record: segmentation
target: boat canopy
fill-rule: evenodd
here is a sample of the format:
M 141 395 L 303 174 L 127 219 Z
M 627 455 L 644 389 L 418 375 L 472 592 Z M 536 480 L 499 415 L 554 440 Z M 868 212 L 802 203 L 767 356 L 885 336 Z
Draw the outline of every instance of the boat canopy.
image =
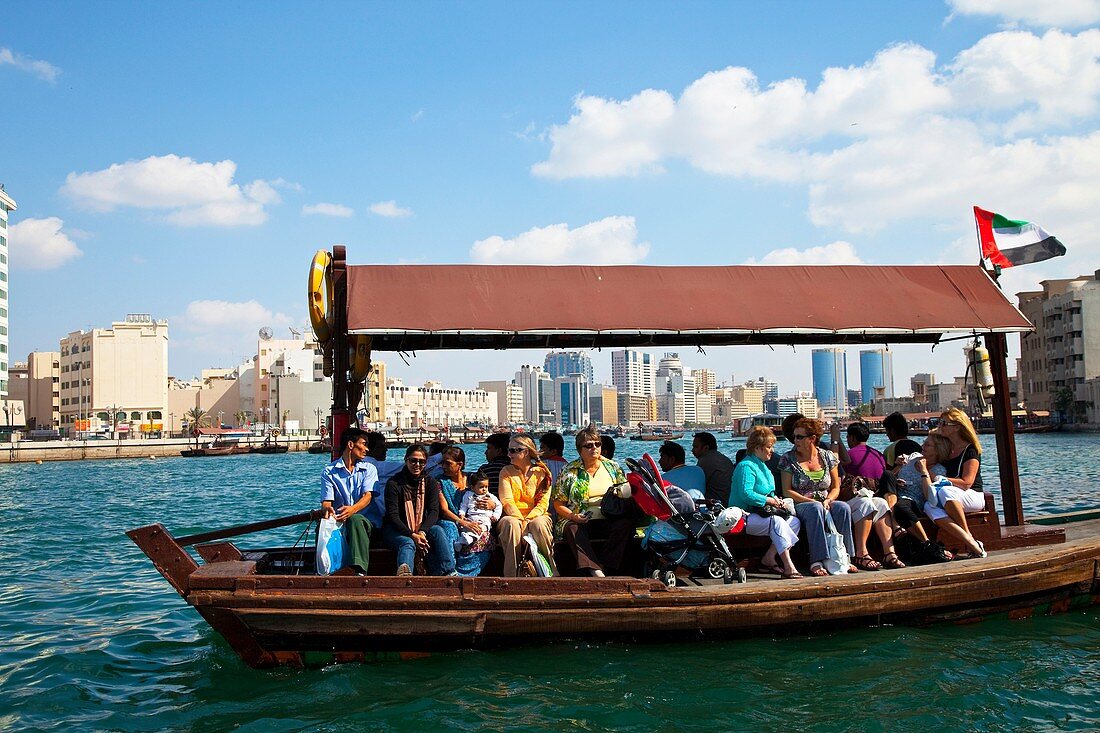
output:
M 694 266 L 362 265 L 348 266 L 347 332 L 371 335 L 371 351 L 408 351 L 430 349 L 566 348 L 787 344 L 935 343 L 946 335 L 975 335 L 1032 331 L 1033 327 L 979 265 Z

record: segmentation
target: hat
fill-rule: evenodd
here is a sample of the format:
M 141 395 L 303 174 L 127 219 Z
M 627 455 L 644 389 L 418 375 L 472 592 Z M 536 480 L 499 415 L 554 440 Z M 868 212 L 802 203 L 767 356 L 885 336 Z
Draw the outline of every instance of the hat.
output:
M 716 531 L 721 535 L 738 532 L 742 530 L 745 523 L 744 513 L 739 507 L 729 507 L 721 511 L 712 523 Z

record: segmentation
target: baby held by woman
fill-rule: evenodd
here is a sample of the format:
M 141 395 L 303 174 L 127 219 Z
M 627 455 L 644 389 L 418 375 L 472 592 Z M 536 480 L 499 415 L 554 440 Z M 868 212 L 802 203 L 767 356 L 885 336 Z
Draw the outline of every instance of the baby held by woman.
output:
M 458 515 L 462 518 L 475 522 L 480 526 L 481 531 L 476 533 L 465 528 L 461 531 L 455 545 L 456 552 L 468 548 L 490 532 L 493 523 L 501 518 L 502 510 L 502 505 L 498 498 L 489 492 L 489 478 L 479 471 L 470 477 L 470 484 L 462 499 Z M 479 508 L 479 503 L 486 504 L 482 499 L 489 502 L 489 508 Z

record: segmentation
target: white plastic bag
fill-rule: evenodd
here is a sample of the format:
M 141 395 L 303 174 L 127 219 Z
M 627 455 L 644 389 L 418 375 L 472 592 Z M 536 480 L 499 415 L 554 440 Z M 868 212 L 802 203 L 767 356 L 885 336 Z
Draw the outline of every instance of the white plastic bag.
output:
M 837 531 L 830 513 L 827 509 L 824 513 L 825 523 L 825 540 L 827 551 L 827 556 L 823 563 L 826 570 L 830 575 L 839 575 L 846 574 L 851 566 L 850 559 L 845 546 L 843 535 Z
M 552 568 L 546 556 L 540 551 L 534 538 L 528 534 L 522 537 L 526 544 L 527 554 L 535 567 L 538 577 L 550 577 L 554 574 Z
M 318 575 L 328 575 L 342 568 L 345 564 L 347 553 L 346 539 L 343 532 L 343 523 L 329 517 L 320 520 L 316 548 L 316 566 Z

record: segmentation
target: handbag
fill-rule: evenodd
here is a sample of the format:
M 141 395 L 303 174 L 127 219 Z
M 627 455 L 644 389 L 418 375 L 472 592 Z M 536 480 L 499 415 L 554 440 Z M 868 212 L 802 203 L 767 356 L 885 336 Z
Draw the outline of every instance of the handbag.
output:
M 751 512 L 759 516 L 767 518 L 774 516 L 778 516 L 784 519 L 789 519 L 791 515 L 791 511 L 785 506 L 779 507 L 770 504 L 766 504 L 762 506 L 752 508 Z
M 841 480 L 839 498 L 842 501 L 847 501 L 858 495 L 863 496 L 873 496 L 877 487 L 874 481 L 865 477 L 851 474 L 846 474 Z
M 830 513 L 827 509 L 824 514 L 825 531 L 825 540 L 827 555 L 823 563 L 826 570 L 830 575 L 839 575 L 846 574 L 851 566 L 850 559 L 845 546 L 843 536 L 837 530 Z
M 346 560 L 346 539 L 343 532 L 343 524 L 331 516 L 320 520 L 318 530 L 316 546 L 316 567 L 318 575 L 330 575 L 343 567 Z
M 618 485 L 609 488 L 604 494 L 600 502 L 600 511 L 603 516 L 608 519 L 615 519 L 626 516 L 630 512 L 631 508 L 634 503 L 632 499 L 623 497 L 619 491 Z

